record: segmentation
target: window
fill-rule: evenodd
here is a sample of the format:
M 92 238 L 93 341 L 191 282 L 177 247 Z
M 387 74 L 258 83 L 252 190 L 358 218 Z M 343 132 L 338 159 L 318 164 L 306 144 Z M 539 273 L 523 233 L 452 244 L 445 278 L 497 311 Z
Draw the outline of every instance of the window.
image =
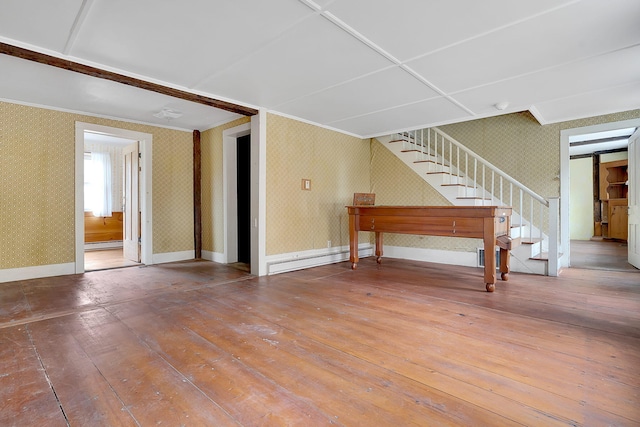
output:
M 95 216 L 104 217 L 108 217 L 112 216 L 112 202 L 111 161 L 109 153 L 91 152 L 93 153 L 85 153 L 84 160 L 84 211 L 92 211 Z

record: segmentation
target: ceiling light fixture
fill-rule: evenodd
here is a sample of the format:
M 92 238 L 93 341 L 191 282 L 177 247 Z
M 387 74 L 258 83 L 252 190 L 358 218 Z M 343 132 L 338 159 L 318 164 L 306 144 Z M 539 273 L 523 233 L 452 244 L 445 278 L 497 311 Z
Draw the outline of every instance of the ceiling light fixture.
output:
M 508 107 L 509 103 L 506 101 L 501 101 L 503 102 L 496 103 L 494 106 L 496 109 L 501 111 L 506 109 Z
M 167 108 L 163 108 L 162 110 L 157 113 L 156 113 L 152 115 L 158 118 L 170 120 L 171 119 L 175 119 L 180 117 L 184 114 L 183 113 Z

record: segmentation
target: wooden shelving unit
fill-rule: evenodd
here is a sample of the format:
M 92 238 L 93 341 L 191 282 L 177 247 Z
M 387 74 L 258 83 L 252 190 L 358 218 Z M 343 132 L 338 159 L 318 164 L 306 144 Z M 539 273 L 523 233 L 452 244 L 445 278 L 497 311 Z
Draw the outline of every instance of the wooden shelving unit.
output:
M 628 232 L 628 204 L 627 200 L 628 188 L 628 159 L 616 161 L 600 163 L 600 193 L 602 226 L 602 237 L 610 239 L 627 240 Z

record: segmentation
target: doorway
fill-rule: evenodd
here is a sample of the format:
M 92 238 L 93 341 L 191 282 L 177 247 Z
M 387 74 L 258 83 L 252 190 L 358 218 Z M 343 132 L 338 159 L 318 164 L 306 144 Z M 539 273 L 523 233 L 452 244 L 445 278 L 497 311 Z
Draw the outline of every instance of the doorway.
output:
M 128 130 L 85 123 L 76 122 L 76 145 L 75 180 L 76 184 L 75 205 L 75 216 L 76 274 L 90 270 L 121 267 L 140 263 L 152 265 L 151 200 L 152 195 L 151 180 L 151 157 L 152 135 Z M 85 167 L 85 135 L 92 139 L 88 146 L 98 147 L 102 147 L 101 151 L 111 151 L 114 164 L 121 167 L 111 168 L 121 172 L 114 172 L 115 178 L 111 193 L 111 217 L 104 211 L 94 212 L 85 210 Z M 97 243 L 85 246 L 85 214 L 92 222 L 96 217 L 99 227 L 94 239 Z M 130 254 L 125 258 L 123 250 L 126 242 L 126 234 L 123 225 L 134 224 L 135 236 L 129 235 L 129 240 L 135 240 L 135 257 Z M 125 173 L 125 152 L 127 147 L 135 146 L 135 162 L 130 172 L 135 169 L 135 173 L 129 173 L 129 182 Z M 104 232 L 108 233 L 109 229 L 117 231 L 118 223 L 121 231 L 119 240 L 115 235 L 100 235 Z M 133 206 L 132 213 L 125 221 L 126 206 Z M 123 150 L 104 148 L 121 145 Z M 85 258 L 86 249 L 92 249 L 91 253 Z
M 564 267 L 575 266 L 579 268 L 587 268 L 592 265 L 594 269 L 627 270 L 629 266 L 623 253 L 627 252 L 627 246 L 618 242 L 604 242 L 600 241 L 586 242 L 571 240 L 570 224 L 575 223 L 571 208 L 572 206 L 575 213 L 579 200 L 574 201 L 570 198 L 575 197 L 571 190 L 571 182 L 576 180 L 571 175 L 571 164 L 570 141 L 581 135 L 594 135 L 624 129 L 640 127 L 640 118 L 622 121 L 565 130 L 561 130 L 561 193 L 560 206 L 561 244 L 563 255 L 560 266 Z M 587 188 L 592 188 L 592 179 L 585 179 L 588 183 Z M 588 210 L 591 212 L 590 221 L 593 221 L 593 214 L 594 207 Z M 597 263 L 589 262 L 595 257 L 599 259 Z M 585 181 L 580 184 L 584 187 Z M 588 200 L 585 206 L 589 207 Z M 591 206 L 595 206 L 594 202 Z
M 224 262 L 230 264 L 242 262 L 251 265 L 251 198 L 252 194 L 251 173 L 251 125 L 247 124 L 223 131 L 223 179 L 225 183 L 224 188 L 224 227 L 225 231 L 224 240 Z M 242 255 L 244 261 L 239 260 Z
M 237 262 L 244 264 L 250 265 L 251 261 L 251 144 L 251 134 L 237 137 L 236 148 L 236 165 L 237 189 L 236 193 L 237 197 Z
M 139 158 L 138 141 L 100 133 L 84 131 L 84 204 L 85 234 L 84 238 L 85 248 L 85 271 L 108 269 L 136 265 L 140 264 L 139 247 L 139 214 L 138 162 Z

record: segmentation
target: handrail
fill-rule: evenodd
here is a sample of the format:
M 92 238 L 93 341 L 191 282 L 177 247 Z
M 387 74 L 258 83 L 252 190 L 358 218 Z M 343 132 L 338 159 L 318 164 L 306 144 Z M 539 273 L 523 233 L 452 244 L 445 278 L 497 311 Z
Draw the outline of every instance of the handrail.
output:
M 434 132 L 440 134 L 444 138 L 448 139 L 452 143 L 461 150 L 476 158 L 490 169 L 503 176 L 508 181 L 520 188 L 526 193 L 536 200 L 548 207 L 550 202 L 524 185 L 497 167 L 490 163 L 449 135 L 439 129 L 434 127 L 432 128 Z

